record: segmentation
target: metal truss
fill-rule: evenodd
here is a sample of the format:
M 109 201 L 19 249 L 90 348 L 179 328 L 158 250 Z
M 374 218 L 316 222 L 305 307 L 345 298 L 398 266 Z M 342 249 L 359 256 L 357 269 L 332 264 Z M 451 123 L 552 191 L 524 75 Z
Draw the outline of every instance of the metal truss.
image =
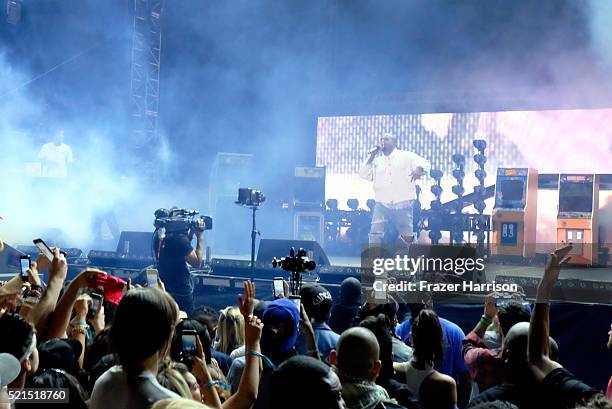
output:
M 134 0 L 133 31 L 131 59 L 131 93 L 132 141 L 137 153 L 146 157 L 150 157 L 151 150 L 159 145 L 158 127 L 161 42 L 162 34 L 161 20 L 164 0 Z

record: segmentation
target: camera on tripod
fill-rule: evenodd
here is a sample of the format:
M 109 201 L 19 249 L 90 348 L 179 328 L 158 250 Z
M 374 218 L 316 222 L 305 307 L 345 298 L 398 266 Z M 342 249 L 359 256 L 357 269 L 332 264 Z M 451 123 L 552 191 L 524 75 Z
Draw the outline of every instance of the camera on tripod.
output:
M 183 233 L 187 234 L 190 228 L 191 228 L 199 232 L 206 230 L 211 230 L 213 227 L 213 219 L 209 216 L 202 215 L 198 216 L 200 211 L 174 207 L 170 209 L 161 208 L 155 211 L 154 215 L 155 215 L 154 227 L 157 229 L 165 229 L 165 234 L 176 233 Z M 203 220 L 204 228 L 200 227 L 198 221 Z
M 295 249 L 291 247 L 289 256 L 281 258 L 282 259 L 273 258 L 272 263 L 273 268 L 279 267 L 286 271 L 291 272 L 290 285 L 290 292 L 294 295 L 299 295 L 301 284 L 302 273 L 316 269 L 316 263 L 308 258 L 306 250 L 302 248 L 299 249 L 296 254 Z
M 253 207 L 257 207 L 261 205 L 265 200 L 265 196 L 261 191 L 248 188 L 238 188 L 238 198 L 235 203 L 239 205 Z

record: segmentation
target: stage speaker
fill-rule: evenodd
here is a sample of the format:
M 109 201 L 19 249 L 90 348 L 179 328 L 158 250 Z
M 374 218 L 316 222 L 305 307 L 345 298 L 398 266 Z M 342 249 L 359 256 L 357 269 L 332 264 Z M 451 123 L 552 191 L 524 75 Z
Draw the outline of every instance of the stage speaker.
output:
M 325 167 L 295 167 L 293 187 L 294 191 L 294 208 L 301 210 L 320 210 L 325 208 Z
M 309 259 L 316 261 L 317 266 L 330 265 L 330 262 L 326 254 L 317 241 L 301 240 L 266 239 L 265 239 L 261 239 L 257 256 L 257 262 L 267 263 L 271 263 L 274 256 L 278 259 L 288 256 L 291 247 L 294 247 L 296 251 L 302 248 L 307 251 Z
M 127 255 L 134 257 L 144 257 L 151 258 L 153 253 L 152 246 L 152 240 L 153 232 L 122 231 L 117 246 L 116 252 L 120 254 Z
M 302 240 L 315 241 L 323 245 L 324 245 L 324 217 L 322 212 L 295 211 L 294 214 L 294 223 L 293 236 L 294 240 Z

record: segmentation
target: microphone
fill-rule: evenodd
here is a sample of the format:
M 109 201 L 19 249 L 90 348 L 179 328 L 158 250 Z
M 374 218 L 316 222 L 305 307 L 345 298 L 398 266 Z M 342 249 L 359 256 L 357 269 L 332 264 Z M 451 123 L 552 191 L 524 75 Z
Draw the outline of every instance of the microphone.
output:
M 375 147 L 369 151 L 368 152 L 369 156 L 370 155 L 379 151 L 380 149 L 381 148 L 377 146 Z

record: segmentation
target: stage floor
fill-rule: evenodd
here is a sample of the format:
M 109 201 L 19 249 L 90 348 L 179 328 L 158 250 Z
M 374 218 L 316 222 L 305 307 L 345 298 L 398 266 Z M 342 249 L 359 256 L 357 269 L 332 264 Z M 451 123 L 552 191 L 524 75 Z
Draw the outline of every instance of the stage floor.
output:
M 542 276 L 544 265 L 542 264 L 526 265 L 506 264 L 490 262 L 485 265 L 485 272 L 487 281 L 493 281 L 498 276 L 523 277 L 538 278 Z M 601 267 L 571 266 L 567 266 L 562 269 L 559 279 L 572 279 L 603 282 L 612 282 L 612 266 Z M 348 267 L 361 267 L 361 259 L 356 257 L 332 256 L 328 255 L 331 266 Z M 250 260 L 250 254 L 232 255 L 215 254 L 213 258 L 232 260 L 241 260 L 246 261 Z

